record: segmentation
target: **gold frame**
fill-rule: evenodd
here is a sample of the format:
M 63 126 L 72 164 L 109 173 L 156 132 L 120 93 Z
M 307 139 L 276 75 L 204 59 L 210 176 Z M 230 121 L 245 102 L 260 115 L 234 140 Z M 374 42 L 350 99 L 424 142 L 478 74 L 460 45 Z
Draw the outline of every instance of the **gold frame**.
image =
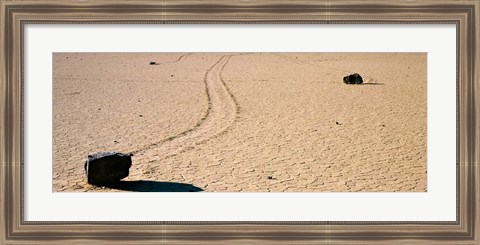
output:
M 408 1 L 399 0 L 385 1 L 326 0 L 322 1 L 276 1 L 262 0 L 249 2 L 238 0 L 225 2 L 220 0 L 198 1 L 160 1 L 88 0 L 84 1 L 54 0 L 27 1 L 17 0 L 0 0 L 0 70 L 0 161 L 1 165 L 0 180 L 0 244 L 104 244 L 108 243 L 129 244 L 175 244 L 198 243 L 221 244 L 342 244 L 346 243 L 361 244 L 402 244 L 407 243 L 432 244 L 480 244 L 480 165 L 480 119 L 479 36 L 480 0 L 430 0 Z M 350 24 L 366 23 L 381 24 L 419 24 L 426 23 L 433 24 L 448 23 L 457 25 L 457 219 L 453 222 L 230 222 L 52 222 L 26 222 L 23 217 L 23 30 L 24 24 L 38 24 L 42 23 L 135 23 L 184 24 L 215 23 L 254 24 L 258 23 L 333 24 L 345 23 Z

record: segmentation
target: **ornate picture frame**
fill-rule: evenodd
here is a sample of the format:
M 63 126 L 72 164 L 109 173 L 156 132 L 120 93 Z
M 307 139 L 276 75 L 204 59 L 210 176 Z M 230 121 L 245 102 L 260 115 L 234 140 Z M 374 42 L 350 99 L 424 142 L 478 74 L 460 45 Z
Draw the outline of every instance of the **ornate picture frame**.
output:
M 407 243 L 430 244 L 478 244 L 480 232 L 480 191 L 479 149 L 480 142 L 479 65 L 479 26 L 480 0 L 452 1 L 366 1 L 228 1 L 103 1 L 39 1 L 1 0 L 0 5 L 1 11 L 0 66 L 1 71 L 0 88 L 1 93 L 0 158 L 1 165 L 0 180 L 0 244 L 97 244 L 101 243 L 130 244 L 179 244 L 196 243 L 223 244 L 346 244 L 402 244 Z M 211 222 L 160 221 L 152 222 L 114 222 L 102 221 L 94 222 L 24 221 L 23 163 L 23 130 L 24 120 L 23 111 L 24 25 L 29 24 L 73 24 L 97 23 L 120 24 L 247 24 L 281 23 L 302 24 L 455 24 L 457 29 L 457 219 L 453 222 L 338 222 L 332 221 L 306 222 L 239 222 L 235 221 Z

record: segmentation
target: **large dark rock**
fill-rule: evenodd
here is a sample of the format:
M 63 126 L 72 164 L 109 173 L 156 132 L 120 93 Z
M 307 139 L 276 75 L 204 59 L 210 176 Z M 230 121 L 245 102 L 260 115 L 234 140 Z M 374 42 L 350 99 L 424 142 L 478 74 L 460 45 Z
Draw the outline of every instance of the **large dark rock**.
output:
M 355 73 L 344 77 L 343 79 L 344 83 L 349 84 L 361 84 L 363 83 L 363 79 L 362 78 L 359 74 Z
M 87 177 L 87 183 L 94 185 L 105 185 L 117 182 L 122 179 L 129 175 L 129 169 L 132 164 L 131 154 L 126 154 L 115 152 L 100 152 L 92 155 L 88 155 L 88 158 L 84 166 Z

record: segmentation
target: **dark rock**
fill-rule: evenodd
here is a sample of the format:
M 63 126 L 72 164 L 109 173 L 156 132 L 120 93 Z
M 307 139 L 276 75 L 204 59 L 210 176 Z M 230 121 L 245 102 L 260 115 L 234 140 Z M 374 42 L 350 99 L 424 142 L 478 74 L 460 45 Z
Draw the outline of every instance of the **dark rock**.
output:
M 131 154 L 126 154 L 115 152 L 100 152 L 92 155 L 88 155 L 88 158 L 84 166 L 87 177 L 87 183 L 94 185 L 104 185 L 114 183 L 128 176 L 129 174 L 129 169 L 132 164 Z
M 343 79 L 344 83 L 349 84 L 361 84 L 363 83 L 363 79 L 362 78 L 359 74 L 355 73 L 344 77 Z
M 153 65 L 157 64 L 155 63 L 157 62 L 152 61 L 148 64 Z

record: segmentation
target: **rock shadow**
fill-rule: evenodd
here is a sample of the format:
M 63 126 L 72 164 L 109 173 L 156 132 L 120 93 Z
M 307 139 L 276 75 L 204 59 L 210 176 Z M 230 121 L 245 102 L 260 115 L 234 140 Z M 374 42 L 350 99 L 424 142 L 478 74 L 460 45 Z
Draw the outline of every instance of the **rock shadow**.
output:
M 172 182 L 166 182 L 152 181 L 140 180 L 138 181 L 122 181 L 112 184 L 107 185 L 106 187 L 120 190 L 138 192 L 200 192 L 204 190 L 191 184 Z

